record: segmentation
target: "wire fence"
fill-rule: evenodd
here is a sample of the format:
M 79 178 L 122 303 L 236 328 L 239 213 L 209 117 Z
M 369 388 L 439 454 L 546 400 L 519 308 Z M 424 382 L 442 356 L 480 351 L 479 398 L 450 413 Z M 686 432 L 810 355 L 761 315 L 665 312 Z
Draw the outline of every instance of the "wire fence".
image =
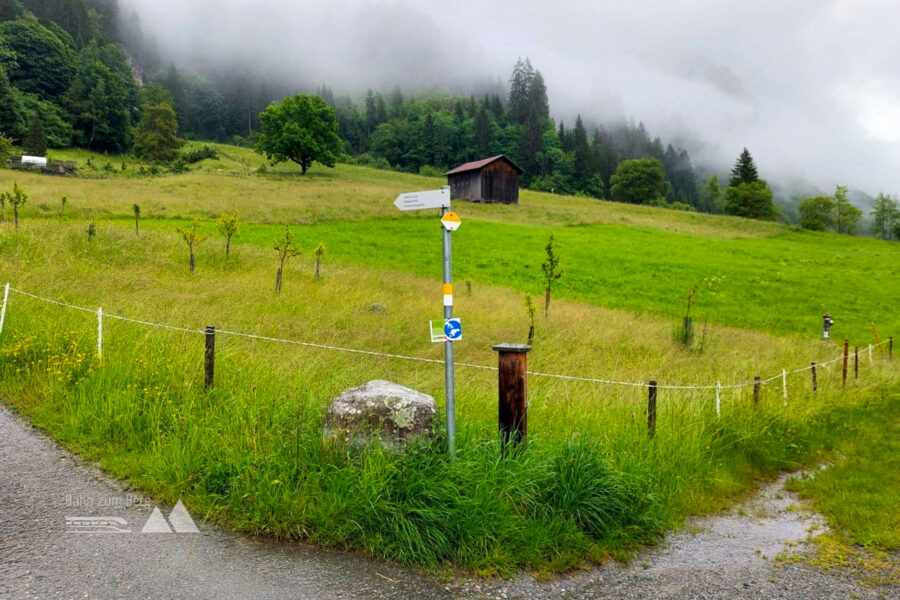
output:
M 605 385 L 640 388 L 652 388 L 664 390 L 715 391 L 718 413 L 721 391 L 767 385 L 781 379 L 784 396 L 787 400 L 787 376 L 810 371 L 844 360 L 847 356 L 843 353 L 835 358 L 820 362 L 812 362 L 806 366 L 791 370 L 783 369 L 773 376 L 723 385 L 719 382 L 703 385 L 671 384 L 658 385 L 654 383 L 625 381 L 532 371 L 527 372 L 527 376 Z M 206 330 L 160 323 L 103 312 L 102 308 L 92 309 L 41 296 L 11 287 L 8 282 L 4 289 L 2 307 L 0 311 L 0 335 L 2 333 L 10 292 L 42 302 L 81 312 L 96 314 L 98 319 L 97 342 L 97 355 L 102 356 L 103 334 L 103 319 L 111 319 L 160 329 L 207 336 Z M 215 334 L 287 344 L 316 349 L 399 360 L 443 365 L 445 360 L 338 346 L 255 334 L 244 332 L 216 329 Z M 871 362 L 873 350 L 889 344 L 891 355 L 893 351 L 893 337 L 878 343 L 869 344 L 865 349 Z M 489 371 L 499 371 L 498 367 L 455 361 L 454 366 Z

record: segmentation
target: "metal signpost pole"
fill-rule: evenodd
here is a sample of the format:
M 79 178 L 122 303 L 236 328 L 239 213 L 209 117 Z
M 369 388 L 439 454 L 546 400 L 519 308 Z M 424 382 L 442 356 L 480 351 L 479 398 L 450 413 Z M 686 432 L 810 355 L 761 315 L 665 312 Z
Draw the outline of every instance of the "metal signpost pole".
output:
M 453 299 L 451 245 L 451 233 L 460 226 L 459 216 L 450 211 L 450 186 L 443 186 L 441 190 L 433 190 L 400 194 L 393 204 L 400 210 L 407 211 L 440 208 L 443 240 L 443 293 L 444 321 L 442 325 L 443 335 L 436 335 L 432 327 L 432 342 L 438 342 L 443 338 L 445 346 L 446 421 L 448 450 L 451 456 L 455 456 L 455 409 L 454 386 L 454 356 L 453 341 L 462 339 L 462 329 L 458 319 L 453 319 Z
M 448 339 L 445 343 L 445 378 L 446 400 L 446 419 L 448 450 L 451 456 L 455 456 L 455 438 L 454 353 L 453 342 Z M 451 231 L 442 224 L 443 248 L 443 294 L 444 316 L 445 322 L 453 317 L 452 257 L 451 250 Z M 449 186 L 443 186 L 447 196 L 445 204 L 441 209 L 442 218 L 450 209 L 450 193 Z

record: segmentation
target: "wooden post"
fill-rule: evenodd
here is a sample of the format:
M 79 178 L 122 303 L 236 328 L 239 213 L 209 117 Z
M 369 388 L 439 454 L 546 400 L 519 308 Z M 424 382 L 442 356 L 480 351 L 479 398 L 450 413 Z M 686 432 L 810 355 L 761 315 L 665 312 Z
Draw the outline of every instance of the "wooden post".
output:
M 817 379 L 816 362 L 812 362 L 811 364 L 812 384 L 812 388 L 813 392 L 817 392 Z
M 683 321 L 684 337 L 684 341 L 688 344 L 692 343 L 693 339 L 693 326 L 691 317 L 684 317 Z
M 760 401 L 761 383 L 761 376 L 755 376 L 754 379 L 753 395 L 753 399 L 754 405 L 758 405 Z
M 207 326 L 205 332 L 205 389 L 209 389 L 213 386 L 214 380 L 215 343 L 215 326 Z
M 657 381 L 651 380 L 649 384 L 648 415 L 648 434 L 650 439 L 653 439 L 655 436 L 657 416 Z
M 849 342 L 846 338 L 843 346 L 842 379 L 842 386 L 846 387 L 848 371 L 849 351 Z
M 856 345 L 854 355 L 854 378 L 858 380 L 859 370 L 859 347 Z
M 520 344 L 500 344 L 492 347 L 499 353 L 499 371 L 498 375 L 499 391 L 498 399 L 499 427 L 504 455 L 510 443 L 517 444 L 526 440 L 527 429 L 527 387 L 526 383 L 527 363 L 526 357 L 532 346 Z
M 894 339 L 892 335 L 890 338 L 889 336 L 889 360 L 893 360 L 893 343 Z

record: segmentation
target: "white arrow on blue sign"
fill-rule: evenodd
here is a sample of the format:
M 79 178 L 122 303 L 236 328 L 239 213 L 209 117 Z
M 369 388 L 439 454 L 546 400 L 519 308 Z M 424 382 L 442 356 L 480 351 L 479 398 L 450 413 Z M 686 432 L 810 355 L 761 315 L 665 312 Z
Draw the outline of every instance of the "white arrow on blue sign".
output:
M 444 330 L 444 334 L 447 341 L 457 341 L 462 339 L 462 333 L 461 320 L 458 318 L 452 318 L 445 321 Z

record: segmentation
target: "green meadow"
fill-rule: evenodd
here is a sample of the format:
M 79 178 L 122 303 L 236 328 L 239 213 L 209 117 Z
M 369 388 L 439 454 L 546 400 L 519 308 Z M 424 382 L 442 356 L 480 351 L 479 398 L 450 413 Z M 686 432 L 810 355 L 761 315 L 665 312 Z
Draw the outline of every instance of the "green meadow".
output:
M 819 392 L 812 394 L 808 370 L 790 375 L 786 402 L 779 379 L 764 386 L 757 406 L 748 387 L 723 390 L 721 416 L 716 415 L 714 390 L 661 390 L 657 437 L 647 439 L 645 388 L 532 376 L 529 380 L 529 442 L 504 458 L 498 443 L 496 372 L 458 367 L 459 454 L 448 459 L 441 440 L 398 456 L 374 446 L 357 453 L 321 440 L 321 420 L 332 397 L 371 379 L 388 379 L 431 394 L 444 406 L 442 365 L 320 349 L 223 334 L 217 337 L 216 386 L 203 390 L 203 336 L 106 318 L 102 359 L 96 356 L 96 316 L 12 293 L 0 341 L 0 393 L 6 402 L 76 451 L 165 502 L 182 498 L 193 514 L 242 532 L 299 540 L 435 569 L 460 568 L 483 575 L 509 574 L 525 568 L 544 575 L 628 554 L 678 525 L 686 515 L 718 510 L 755 488 L 757 479 L 822 461 L 849 439 L 885 425 L 871 414 L 891 414 L 900 377 L 882 347 L 860 356 L 860 377 L 843 386 L 838 362 L 819 370 Z M 428 340 L 427 322 L 440 316 L 440 228 L 436 213 L 402 215 L 391 204 L 399 192 L 440 187 L 443 180 L 342 165 L 300 176 L 292 167 L 262 168 L 261 158 L 244 149 L 215 145 L 220 155 L 180 175 L 137 176 L 129 158 L 60 152 L 84 165 L 79 177 L 59 178 L 0 171 L 0 190 L 17 181 L 30 194 L 17 232 L 9 222 L 0 223 L 0 283 L 91 310 L 197 330 L 208 324 L 223 330 L 439 360 L 442 348 Z M 725 386 L 836 358 L 844 337 L 863 347 L 900 330 L 900 243 L 796 231 L 787 226 L 523 191 L 520 206 L 456 204 L 464 225 L 453 235 L 456 312 L 463 320 L 464 340 L 457 345 L 457 360 L 491 367 L 496 361 L 491 344 L 524 341 L 529 325 L 522 294 L 532 293 L 539 308 L 529 366 L 533 371 L 633 382 Z M 277 256 L 271 246 L 289 223 L 304 253 L 288 263 L 283 293 L 273 293 Z M 541 266 L 550 234 L 565 270 L 544 317 Z M 695 342 L 686 348 L 674 339 L 689 287 L 698 283 Z M 210 236 L 197 246 L 197 274 L 188 273 L 187 248 L 174 230 L 197 216 Z M 219 214 L 237 210 L 244 224 L 228 259 L 212 222 Z M 820 341 L 821 313 L 835 315 L 835 342 Z M 326 244 L 321 281 L 314 278 L 313 248 Z M 132 209 L 141 205 L 140 233 L 135 235 Z

